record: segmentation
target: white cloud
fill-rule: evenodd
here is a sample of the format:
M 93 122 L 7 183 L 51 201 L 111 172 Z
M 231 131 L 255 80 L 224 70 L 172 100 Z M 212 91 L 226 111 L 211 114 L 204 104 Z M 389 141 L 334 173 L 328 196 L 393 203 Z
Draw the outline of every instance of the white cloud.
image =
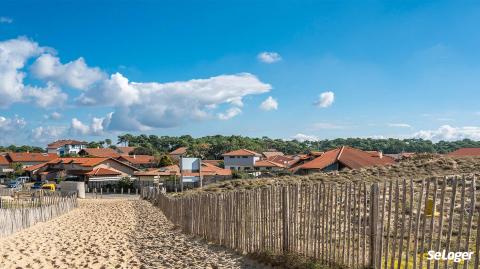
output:
M 70 129 L 73 134 L 88 135 L 102 135 L 110 123 L 112 115 L 112 113 L 110 113 L 105 117 L 99 118 L 93 117 L 91 122 L 90 125 L 85 124 L 81 121 L 79 119 L 75 118 L 72 119 Z
M 62 106 L 67 101 L 68 97 L 65 93 L 61 91 L 61 89 L 52 83 L 48 83 L 46 88 L 30 87 L 31 86 L 26 87 L 25 94 L 33 98 L 35 103 L 40 107 L 45 108 Z
M 130 82 L 121 73 L 115 73 L 108 79 L 83 93 L 78 99 L 79 103 L 85 105 L 101 105 L 112 106 L 116 108 L 109 128 L 113 130 L 127 130 L 119 117 L 121 113 L 122 119 L 129 118 L 129 129 L 135 126 L 139 129 L 177 126 L 188 120 L 211 118 L 213 112 L 216 112 L 218 118 L 226 120 L 241 113 L 241 107 L 245 96 L 264 93 L 270 90 L 271 86 L 262 82 L 252 74 L 244 73 L 232 75 L 222 75 L 205 79 L 197 79 L 166 83 L 142 83 Z M 231 105 L 226 111 L 214 111 L 221 104 Z
M 298 133 L 291 138 L 294 140 L 296 140 L 300 142 L 309 141 L 319 141 L 319 138 L 316 136 L 312 135 L 308 135 L 300 133 Z
M 278 104 L 277 100 L 269 96 L 266 100 L 261 103 L 260 108 L 263 110 L 268 111 L 273 110 L 277 110 L 278 108 Z
M 39 54 L 46 49 L 39 47 L 37 43 L 31 41 L 25 38 L 18 38 L 0 42 L 0 107 L 5 108 L 14 103 L 22 100 L 24 87 L 23 80 L 26 74 L 20 70 L 23 68 L 27 60 L 32 57 Z
M 96 82 L 102 79 L 106 76 L 98 67 L 88 67 L 84 59 L 81 57 L 74 61 L 69 62 L 65 64 L 61 63 L 59 58 L 49 54 L 44 54 L 38 57 L 31 67 L 31 70 L 34 76 L 41 79 L 54 81 L 60 84 L 81 90 L 85 90 L 86 89 Z
M 412 126 L 408 124 L 404 123 L 389 123 L 388 126 L 390 127 L 405 128 L 411 128 Z
M 473 126 L 457 127 L 453 127 L 449 125 L 444 125 L 435 130 L 422 130 L 412 135 L 415 137 L 435 141 L 443 140 L 448 141 L 460 140 L 465 139 L 480 140 L 480 127 Z
M 0 19 L 0 23 L 10 24 L 13 23 L 13 19 L 9 17 L 1 16 Z
M 318 107 L 324 108 L 328 107 L 332 105 L 334 101 L 334 93 L 331 91 L 326 91 L 328 92 L 324 92 L 319 95 L 319 99 L 313 104 L 316 105 Z
M 218 118 L 222 120 L 227 120 L 232 118 L 240 114 L 241 113 L 241 109 L 236 107 L 234 107 L 229 109 L 224 113 L 218 113 Z
M 25 119 L 15 115 L 15 117 L 13 118 L 8 118 L 1 116 L 0 117 L 0 131 L 3 133 L 15 132 L 19 131 L 19 129 L 26 127 L 26 123 Z
M 281 56 L 276 52 L 262 52 L 257 55 L 257 59 L 262 62 L 265 63 L 271 64 L 279 61 L 282 60 Z
M 51 114 L 47 116 L 48 119 L 57 120 L 61 119 L 62 118 L 62 114 L 58 112 L 52 112 Z
M 44 126 L 40 126 L 33 129 L 32 130 L 30 135 L 30 139 L 39 142 L 50 142 L 58 139 L 66 135 L 67 128 L 64 126 L 50 126 L 42 127 Z

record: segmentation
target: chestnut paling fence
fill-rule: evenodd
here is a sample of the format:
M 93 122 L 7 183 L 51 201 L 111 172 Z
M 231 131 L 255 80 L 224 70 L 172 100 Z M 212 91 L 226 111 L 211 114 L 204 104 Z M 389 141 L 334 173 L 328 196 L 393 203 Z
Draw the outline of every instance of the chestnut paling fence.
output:
M 415 181 L 411 180 L 393 181 L 379 184 L 351 183 L 346 184 L 324 183 L 304 183 L 296 185 L 274 185 L 257 189 L 209 194 L 200 194 L 174 198 L 164 194 L 158 189 L 142 189 L 142 196 L 159 207 L 171 222 L 182 228 L 185 233 L 194 235 L 243 253 L 294 253 L 313 258 L 328 265 L 342 266 L 352 268 L 383 268 L 387 269 L 402 268 L 479 268 L 480 234 L 479 208 L 476 204 L 476 191 L 475 178 L 452 178 Z M 450 252 L 474 252 L 472 259 L 455 262 L 451 260 L 430 260 L 427 254 L 430 250 Z
M 68 212 L 78 206 L 77 195 L 76 191 L 71 193 L 55 193 L 38 197 L 33 197 L 29 199 L 0 200 L 0 238 L 4 237 L 31 226 L 39 222 L 44 222 Z

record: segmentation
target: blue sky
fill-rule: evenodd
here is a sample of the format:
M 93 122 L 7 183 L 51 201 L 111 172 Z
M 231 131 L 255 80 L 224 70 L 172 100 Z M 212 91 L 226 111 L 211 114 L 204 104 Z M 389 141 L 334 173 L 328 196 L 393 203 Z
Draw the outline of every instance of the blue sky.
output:
M 480 4 L 473 2 L 427 1 L 204 1 L 44 1 L 1 1 L 0 6 L 0 117 L 1 144 L 19 143 L 42 145 L 52 140 L 70 137 L 89 140 L 98 140 L 127 132 L 163 135 L 192 135 L 233 134 L 279 138 L 320 139 L 342 137 L 420 137 L 433 140 L 480 139 L 480 110 L 478 106 L 480 81 L 479 46 Z M 22 63 L 15 67 L 12 58 Z M 325 92 L 322 106 L 319 97 Z M 258 55 L 267 52 L 263 60 Z

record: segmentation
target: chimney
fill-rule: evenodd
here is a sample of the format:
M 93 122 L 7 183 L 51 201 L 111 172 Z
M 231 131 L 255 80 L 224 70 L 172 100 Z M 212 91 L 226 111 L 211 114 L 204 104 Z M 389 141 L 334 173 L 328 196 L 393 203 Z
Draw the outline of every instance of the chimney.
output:
M 383 157 L 383 152 L 382 151 L 378 151 L 378 156 L 381 160 Z
M 134 160 L 136 157 L 135 153 L 133 156 Z

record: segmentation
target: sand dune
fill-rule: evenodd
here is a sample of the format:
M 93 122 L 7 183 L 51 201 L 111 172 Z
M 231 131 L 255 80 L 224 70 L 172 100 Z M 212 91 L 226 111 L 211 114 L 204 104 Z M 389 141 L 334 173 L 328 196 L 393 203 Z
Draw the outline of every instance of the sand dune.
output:
M 161 212 L 147 202 L 138 200 L 102 199 L 95 200 L 81 200 L 80 207 L 67 214 L 48 222 L 38 224 L 32 227 L 0 240 L 0 268 L 265 268 L 246 258 L 219 247 L 207 244 L 203 241 L 189 237 L 174 229 Z

